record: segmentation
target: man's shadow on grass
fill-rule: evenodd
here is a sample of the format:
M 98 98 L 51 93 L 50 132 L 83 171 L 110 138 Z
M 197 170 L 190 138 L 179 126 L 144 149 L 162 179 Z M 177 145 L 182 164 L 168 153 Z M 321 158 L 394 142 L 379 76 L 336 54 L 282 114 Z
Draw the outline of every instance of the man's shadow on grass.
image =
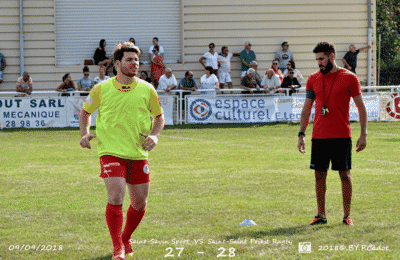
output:
M 92 258 L 86 260 L 110 260 L 113 255 L 111 254 L 108 255 L 100 257 Z
M 313 232 L 317 231 L 321 229 L 329 229 L 335 227 L 331 225 L 306 226 L 302 226 L 282 228 L 278 228 L 267 231 L 244 231 L 240 233 L 233 234 L 225 237 L 226 240 L 233 239 L 233 240 L 246 238 L 247 237 L 253 239 L 259 239 L 267 237 L 286 236 L 290 236 L 307 233 L 308 232 Z

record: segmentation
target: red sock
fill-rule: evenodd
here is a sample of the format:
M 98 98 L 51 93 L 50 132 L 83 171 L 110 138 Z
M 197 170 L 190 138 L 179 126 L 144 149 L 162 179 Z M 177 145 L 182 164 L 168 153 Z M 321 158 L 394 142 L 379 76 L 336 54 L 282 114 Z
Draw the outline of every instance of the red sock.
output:
M 123 245 L 122 243 L 121 234 L 123 222 L 123 218 L 122 205 L 113 205 L 109 203 L 108 202 L 106 209 L 106 218 L 107 224 L 109 229 L 113 244 L 115 250 L 121 249 Z
M 127 213 L 127 217 L 125 226 L 124 230 L 122 234 L 122 240 L 124 243 L 128 242 L 131 237 L 132 234 L 135 230 L 141 221 L 145 213 L 145 211 L 140 211 L 140 212 L 133 209 L 132 206 L 130 206 Z

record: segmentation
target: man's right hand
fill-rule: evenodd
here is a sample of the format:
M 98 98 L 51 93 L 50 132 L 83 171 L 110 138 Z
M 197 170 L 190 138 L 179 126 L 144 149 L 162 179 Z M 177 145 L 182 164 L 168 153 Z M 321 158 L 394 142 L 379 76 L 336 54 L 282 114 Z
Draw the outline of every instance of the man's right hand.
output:
M 301 135 L 299 138 L 298 142 L 298 146 L 299 152 L 304 153 L 306 153 L 305 148 L 305 141 L 304 136 Z
M 81 137 L 80 144 L 82 148 L 86 148 L 91 149 L 90 140 L 91 140 L 97 136 L 92 134 L 88 134 L 86 136 L 85 134 L 82 138 Z

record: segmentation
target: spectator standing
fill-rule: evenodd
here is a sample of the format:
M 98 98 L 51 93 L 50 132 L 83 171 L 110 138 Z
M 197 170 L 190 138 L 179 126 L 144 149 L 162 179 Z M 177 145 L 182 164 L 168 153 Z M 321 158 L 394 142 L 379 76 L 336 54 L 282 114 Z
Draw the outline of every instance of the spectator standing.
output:
M 90 91 L 94 85 L 94 80 L 90 78 L 89 79 L 90 72 L 89 67 L 85 66 L 83 69 L 83 74 L 84 76 L 79 79 L 78 78 L 77 84 L 79 92 L 80 91 Z
M 246 90 L 247 91 L 242 91 L 242 94 L 252 94 L 256 93 L 251 89 L 256 88 L 258 93 L 259 90 L 260 92 L 260 88 L 255 79 L 255 71 L 253 68 L 249 68 L 246 75 L 242 78 L 240 88 L 242 88 Z
M 56 91 L 64 92 L 71 91 L 75 91 L 76 89 L 74 82 L 73 82 L 69 73 L 66 73 L 62 78 L 63 83 L 62 83 L 57 87 Z
M 157 89 L 159 84 L 158 82 L 160 78 L 165 72 L 164 67 L 163 58 L 159 53 L 159 47 L 157 44 L 153 49 L 154 57 L 151 62 L 151 79 L 153 82 L 155 88 Z
M 279 68 L 283 71 L 287 68 L 287 65 L 289 61 L 294 61 L 293 53 L 292 52 L 288 50 L 289 46 L 288 42 L 283 42 L 281 46 L 282 46 L 282 50 L 278 51 L 276 54 L 276 58 L 278 59 L 280 66 Z
M 111 63 L 111 59 L 109 59 L 107 58 L 105 48 L 107 44 L 105 39 L 101 39 L 99 43 L 99 46 L 95 51 L 93 58 L 95 65 L 103 66 L 107 68 L 109 67 Z
M 153 84 L 151 79 L 148 75 L 147 71 L 141 71 L 140 78 L 141 79 L 148 82 L 149 83 Z
M 296 88 L 300 88 L 301 86 L 296 77 L 294 77 L 294 71 L 293 69 L 289 69 L 288 76 L 284 78 L 283 82 L 281 86 L 283 88 L 290 88 L 289 95 L 290 96 L 293 94 L 291 93 L 296 93 Z
M 4 77 L 4 71 L 6 67 L 6 60 L 3 54 L 1 52 L 0 55 L 0 84 L 3 83 Z
M 158 90 L 164 90 L 167 92 L 176 88 L 178 84 L 177 81 L 170 68 L 166 68 L 165 70 L 165 74 L 160 77 L 159 81 Z
M 210 43 L 209 46 L 209 51 L 205 53 L 204 54 L 199 60 L 200 64 L 205 68 L 205 67 L 210 66 L 212 67 L 214 71 L 212 72 L 216 75 L 218 75 L 218 53 L 215 52 L 215 45 L 214 43 Z M 206 61 L 206 64 L 204 64 L 204 61 Z
M 23 97 L 28 95 L 28 97 L 31 93 L 33 89 L 33 82 L 28 72 L 24 71 L 23 76 L 18 78 L 16 85 L 16 91 L 25 93 L 27 94 L 21 94 L 17 96 L 19 97 Z
M 256 56 L 254 52 L 254 51 L 251 50 L 252 43 L 251 45 L 250 41 L 246 41 L 245 44 L 244 48 L 245 48 L 240 54 L 239 58 L 241 63 L 241 76 L 242 78 L 246 75 L 247 71 L 250 67 L 250 65 L 249 65 L 252 61 L 256 60 Z
M 200 80 L 201 84 L 201 89 L 212 89 L 219 90 L 219 82 L 217 76 L 213 73 L 213 69 L 211 66 L 207 66 L 206 68 L 205 66 L 205 73 L 201 78 Z M 214 97 L 215 95 L 216 97 L 216 92 L 214 91 L 209 91 L 205 92 L 200 92 L 200 94 Z
M 283 80 L 283 74 L 281 70 L 279 68 L 279 61 L 276 59 L 275 59 L 272 64 L 271 70 L 272 69 L 274 73 L 274 74 L 278 76 L 281 84 L 282 84 Z
M 369 44 L 368 46 L 358 49 L 357 50 L 354 44 L 351 44 L 349 47 L 349 51 L 347 52 L 342 60 L 345 68 L 356 74 L 357 60 L 357 55 L 361 52 L 370 49 L 371 47 Z
M 99 70 L 99 76 L 96 76 L 94 79 L 94 83 L 95 85 L 100 83 L 106 80 L 110 79 L 110 77 L 106 75 L 105 74 L 105 68 L 101 66 Z
M 262 81 L 262 83 L 264 90 L 265 93 L 269 93 L 271 90 L 280 88 L 280 80 L 278 76 L 274 73 L 273 69 L 269 69 L 264 77 Z
M 232 81 L 230 73 L 231 73 L 231 57 L 235 57 L 239 56 L 235 53 L 230 53 L 228 47 L 224 45 L 221 49 L 221 53 L 218 55 L 219 75 L 220 90 L 224 88 L 224 84 L 227 83 L 229 89 L 232 89 Z M 233 92 L 230 93 L 233 94 Z M 224 93 L 223 91 L 222 94 Z
M 158 44 L 158 40 L 159 41 L 157 37 L 154 37 L 152 43 L 153 41 L 153 45 L 151 46 L 150 47 L 148 52 L 150 60 L 150 62 L 153 62 L 154 57 L 155 59 L 155 55 L 153 51 L 153 50 L 155 46 L 159 46 L 159 51 L 158 51 L 159 53 L 162 57 L 164 60 L 164 48 L 160 45 Z
M 303 79 L 304 79 L 302 75 L 298 69 L 296 69 L 295 62 L 293 61 L 289 61 L 287 67 L 287 69 L 283 72 L 283 76 L 284 78 L 288 76 L 288 73 L 289 69 L 293 69 L 294 73 L 294 77 L 297 78 L 297 79 L 300 84 Z

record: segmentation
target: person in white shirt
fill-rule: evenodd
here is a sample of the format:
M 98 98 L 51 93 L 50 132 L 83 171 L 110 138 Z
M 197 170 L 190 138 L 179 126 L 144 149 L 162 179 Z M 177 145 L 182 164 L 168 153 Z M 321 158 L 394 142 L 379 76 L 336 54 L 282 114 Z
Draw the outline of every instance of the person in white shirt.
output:
M 218 75 L 218 53 L 215 52 L 215 45 L 214 43 L 210 43 L 209 46 L 209 51 L 204 54 L 199 60 L 200 64 L 205 68 L 210 65 L 213 69 L 213 73 L 216 75 Z M 205 65 L 204 63 L 205 60 Z
M 221 52 L 218 56 L 219 74 L 218 72 L 220 86 L 220 90 L 224 88 L 224 84 L 227 83 L 229 89 L 232 89 L 232 81 L 230 73 L 231 71 L 231 57 L 235 57 L 239 56 L 235 53 L 230 53 L 228 47 L 224 45 L 221 49 Z M 230 93 L 233 94 L 233 92 Z M 223 91 L 222 94 L 224 93 Z
M 213 69 L 211 66 L 207 66 L 206 68 L 205 66 L 205 74 L 200 78 L 201 85 L 200 89 L 212 89 L 219 90 L 219 82 L 217 77 L 214 73 L 213 75 Z M 200 92 L 201 95 L 213 96 L 212 97 L 216 96 L 216 92 L 214 91 L 208 91 L 206 92 Z
M 158 52 L 162 57 L 164 61 L 164 48 L 160 45 L 158 43 L 158 39 L 159 38 L 155 37 L 153 39 L 153 45 L 151 46 L 150 47 L 148 51 L 149 56 L 151 64 L 153 62 L 153 58 L 155 58 L 155 54 L 153 52 L 153 48 L 158 45 L 159 46 L 159 50 Z
M 105 74 L 105 68 L 102 66 L 100 66 L 99 75 L 94 78 L 94 84 L 98 84 L 108 79 L 110 79 L 110 77 L 106 75 Z
M 167 92 L 176 88 L 178 84 L 176 79 L 174 75 L 173 76 L 172 71 L 170 68 L 166 68 L 165 70 L 165 74 L 161 76 L 159 80 L 159 84 L 157 90 L 164 90 Z
M 265 93 L 269 93 L 271 90 L 280 88 L 280 80 L 278 76 L 276 75 L 272 69 L 269 69 L 266 74 L 263 78 L 262 82 L 263 88 Z
M 287 69 L 283 72 L 283 76 L 284 78 L 288 76 L 288 73 L 289 69 L 293 69 L 294 73 L 294 76 L 293 77 L 297 78 L 297 79 L 300 84 L 303 79 L 303 76 L 302 75 L 298 69 L 296 69 L 295 62 L 293 61 L 289 61 L 287 67 Z

